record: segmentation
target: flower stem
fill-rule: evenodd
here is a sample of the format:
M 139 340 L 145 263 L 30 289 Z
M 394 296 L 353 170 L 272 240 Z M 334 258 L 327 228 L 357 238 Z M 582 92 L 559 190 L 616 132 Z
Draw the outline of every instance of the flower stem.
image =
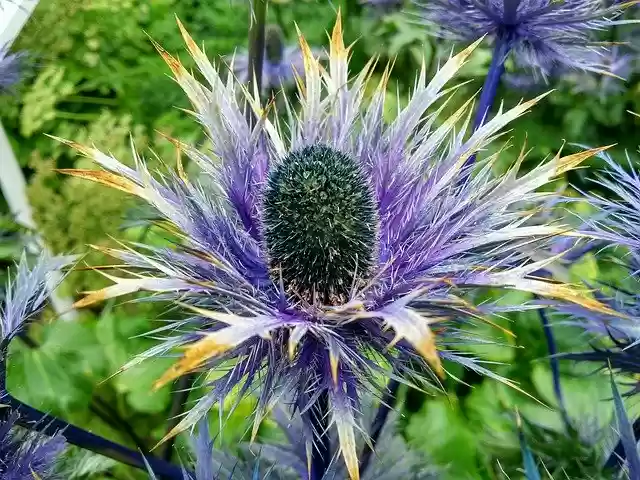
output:
M 481 91 L 480 99 L 474 120 L 473 129 L 474 132 L 485 124 L 489 113 L 494 103 L 500 81 L 505 69 L 504 65 L 511 48 L 511 42 L 507 36 L 502 35 L 497 37 L 493 52 L 491 63 Z M 475 153 L 466 161 L 465 166 L 474 165 L 476 158 Z
M 364 474 L 368 466 L 377 443 L 388 418 L 390 412 L 396 401 L 400 383 L 397 379 L 391 379 L 388 384 L 371 426 L 370 442 L 365 444 L 361 457 L 359 471 Z
M 169 432 L 179 423 L 181 415 L 187 402 L 191 387 L 196 379 L 196 375 L 187 375 L 180 378 L 177 383 L 172 398 L 172 402 L 169 414 L 169 418 L 167 430 Z M 167 461 L 170 461 L 173 453 L 173 446 L 175 442 L 175 437 L 173 437 L 163 444 L 163 453 L 159 456 Z
M 545 312 L 541 309 L 539 313 L 547 344 L 548 351 L 550 356 L 550 363 L 552 374 L 554 392 L 557 400 L 561 415 L 567 431 L 571 431 L 572 425 L 565 406 L 564 398 L 562 394 L 559 367 L 559 362 L 557 356 L 557 349 L 551 325 Z
M 265 33 L 267 5 L 268 0 L 251 0 L 251 6 L 249 36 L 248 62 L 249 68 L 248 90 L 252 96 L 254 91 L 261 92 L 263 67 L 265 51 Z M 247 113 L 250 122 L 254 121 L 250 107 Z
M 311 471 L 310 480 L 322 480 L 328 468 L 331 461 L 331 454 L 329 430 L 328 426 L 329 412 L 329 407 L 328 394 L 325 390 L 320 396 L 316 402 L 310 413 L 311 417 L 312 427 L 316 441 L 314 442 L 311 461 Z

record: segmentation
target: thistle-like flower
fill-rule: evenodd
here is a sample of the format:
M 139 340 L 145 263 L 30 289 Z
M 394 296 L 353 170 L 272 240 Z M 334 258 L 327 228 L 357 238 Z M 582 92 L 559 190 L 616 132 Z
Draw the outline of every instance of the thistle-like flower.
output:
M 70 264 L 75 259 L 71 257 L 59 257 L 49 258 L 44 255 L 40 256 L 34 266 L 30 270 L 25 253 L 23 253 L 14 279 L 9 281 L 6 288 L 2 305 L 0 305 L 0 346 L 5 348 L 12 339 L 24 331 L 29 321 L 41 311 L 48 299 L 47 276 L 49 272 L 60 269 Z
M 264 89 L 277 89 L 293 85 L 296 77 L 304 74 L 304 63 L 303 54 L 298 45 L 285 47 L 283 31 L 276 25 L 267 25 L 265 33 L 265 52 L 262 71 L 263 78 L 262 83 Z M 249 78 L 250 71 L 248 53 L 244 52 L 229 58 L 234 73 L 239 80 L 246 82 Z
M 640 372 L 640 301 L 637 293 L 614 287 L 614 295 L 608 298 L 601 294 L 597 294 L 602 303 L 610 304 L 611 312 L 602 312 L 586 311 L 578 306 L 562 306 L 560 311 L 574 317 L 576 323 L 589 332 L 604 338 L 607 342 L 607 346 L 595 345 L 592 351 L 566 354 L 565 358 L 599 363 L 602 368 L 609 368 L 635 376 Z M 603 152 L 598 155 L 609 165 L 607 171 L 596 179 L 597 184 L 606 191 L 606 195 L 594 194 L 587 194 L 588 201 L 599 209 L 599 214 L 588 220 L 585 228 L 590 235 L 614 246 L 620 245 L 629 249 L 628 259 L 629 280 L 638 281 L 638 261 L 640 257 L 640 222 L 638 216 L 640 209 L 640 178 L 638 172 L 633 169 L 628 155 L 627 160 L 629 167 L 628 171 L 607 154 Z M 640 391 L 639 383 L 632 393 Z
M 544 76 L 558 64 L 584 70 L 602 71 L 603 67 L 601 55 L 605 50 L 598 46 L 596 34 L 616 23 L 615 17 L 620 14 L 622 5 L 605 6 L 601 0 L 428 0 L 416 0 L 420 9 L 420 14 L 424 22 L 435 27 L 440 34 L 456 40 L 473 41 L 486 35 L 490 35 L 501 48 L 495 50 L 504 56 L 512 50 L 520 64 L 536 68 Z
M 6 48 L 0 48 L 0 92 L 7 90 L 18 82 L 20 79 L 21 68 L 25 57 L 25 53 L 9 53 Z
M 507 123 L 527 112 L 539 99 L 516 105 L 467 136 L 471 100 L 449 118 L 436 123 L 437 112 L 426 116 L 427 109 L 453 92 L 442 88 L 468 60 L 477 43 L 450 59 L 427 84 L 423 67 L 408 104 L 391 124 L 384 124 L 383 113 L 388 70 L 364 110 L 364 92 L 374 62 L 349 80 L 349 56 L 338 19 L 331 38 L 328 69 L 322 68 L 301 36 L 305 79 L 299 86 L 300 111 L 287 103 L 288 122 L 271 118 L 252 95 L 231 78 L 226 83 L 180 24 L 188 48 L 207 84 L 202 84 L 160 46 L 156 46 L 191 100 L 198 119 L 210 136 L 213 152 L 209 156 L 175 140 L 177 146 L 214 179 L 219 188 L 209 192 L 188 180 L 179 164 L 177 173 L 154 179 L 137 153 L 133 170 L 96 149 L 68 142 L 107 171 L 67 170 L 63 171 L 132 193 L 152 204 L 181 241 L 172 249 L 147 246 L 104 250 L 129 266 L 133 277 L 109 276 L 115 285 L 88 294 L 76 307 L 135 292 L 155 292 L 160 300 L 177 300 L 191 315 L 164 330 L 172 335 L 122 367 L 127 368 L 148 358 L 182 348 L 185 353 L 157 383 L 162 386 L 189 372 L 228 368 L 223 378 L 208 381 L 211 389 L 181 420 L 168 437 L 189 428 L 237 385 L 241 395 L 255 388 L 258 396 L 255 428 L 284 391 L 293 397 L 293 405 L 317 440 L 306 450 L 322 458 L 330 450 L 328 433 L 333 425 L 350 478 L 359 478 L 356 442 L 360 396 L 379 387 L 380 373 L 423 384 L 445 374 L 441 358 L 456 361 L 476 371 L 495 376 L 477 360 L 457 350 L 470 338 L 464 326 L 482 320 L 490 305 L 477 308 L 462 296 L 478 287 L 506 287 L 577 302 L 595 310 L 606 308 L 567 286 L 529 276 L 549 262 L 530 262 L 522 245 L 543 245 L 566 230 L 563 226 L 526 225 L 528 216 L 514 206 L 524 202 L 536 204 L 546 196 L 537 189 L 602 149 L 555 158 L 519 177 L 517 172 L 523 156 L 505 176 L 494 178 L 491 169 L 495 156 L 484 160 L 473 178 L 463 166 L 468 158 L 487 146 Z M 250 123 L 238 93 L 244 92 L 259 121 Z
M 18 414 L 12 411 L 4 421 L 0 421 L 0 477 L 4 480 L 32 480 L 36 479 L 47 480 L 52 480 L 59 477 L 55 474 L 55 461 L 65 448 L 65 438 L 59 434 L 49 437 L 19 429 L 16 425 Z

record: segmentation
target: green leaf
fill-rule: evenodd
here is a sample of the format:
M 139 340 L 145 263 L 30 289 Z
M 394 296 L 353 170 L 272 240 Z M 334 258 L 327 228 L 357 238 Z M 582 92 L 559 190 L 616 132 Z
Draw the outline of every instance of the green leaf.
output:
M 21 393 L 26 397 L 20 399 L 41 410 L 48 411 L 64 415 L 64 413 L 76 409 L 87 409 L 92 393 L 91 385 L 85 382 L 78 382 L 74 375 L 70 375 L 68 367 L 72 364 L 73 356 L 63 356 L 57 357 L 40 350 L 28 350 L 24 352 L 23 364 L 24 374 L 23 379 L 24 383 L 24 389 Z M 8 388 L 11 392 L 11 384 Z
M 569 417 L 578 425 L 584 424 L 586 420 L 592 420 L 602 427 L 607 426 L 613 416 L 608 401 L 611 395 L 610 386 L 605 376 L 594 374 L 595 375 L 577 377 L 563 376 L 561 382 L 563 398 L 568 410 Z M 553 391 L 552 374 L 547 362 L 534 365 L 532 372 L 532 381 L 541 399 L 548 404 L 557 407 L 557 400 Z M 527 413 L 526 418 L 536 418 Z M 561 428 L 562 423 L 558 423 L 555 428 Z
M 583 282 L 592 283 L 601 278 L 597 260 L 593 254 L 590 253 L 585 255 L 578 261 L 572 264 L 570 269 L 571 279 L 572 282 Z
M 478 461 L 480 445 L 478 437 L 475 432 L 468 429 L 468 422 L 457 407 L 449 403 L 444 399 L 428 400 L 422 411 L 412 416 L 406 431 L 407 438 L 410 446 L 418 451 L 424 452 L 435 464 L 448 465 L 447 478 L 454 479 L 479 479 L 476 465 Z
M 153 414 L 163 412 L 168 406 L 170 399 L 171 387 L 167 386 L 157 390 L 153 390 L 153 385 L 158 378 L 173 364 L 173 359 L 169 358 L 155 358 L 146 361 L 130 369 L 123 372 L 114 378 L 114 385 L 119 392 L 125 395 L 128 403 L 136 410 L 144 413 Z

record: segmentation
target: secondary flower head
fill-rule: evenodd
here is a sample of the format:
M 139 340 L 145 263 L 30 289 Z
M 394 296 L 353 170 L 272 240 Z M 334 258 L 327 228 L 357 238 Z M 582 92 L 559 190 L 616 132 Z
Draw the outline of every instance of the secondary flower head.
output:
M 629 158 L 627 160 L 629 168 L 618 163 L 605 152 L 599 156 L 607 162 L 608 170 L 597 178 L 597 183 L 607 191 L 606 195 L 591 194 L 587 197 L 590 203 L 599 208 L 599 214 L 589 221 L 586 228 L 591 235 L 613 245 L 621 245 L 629 249 L 631 255 L 627 255 L 630 280 L 638 285 L 640 252 L 640 177 L 637 171 L 633 169 Z M 628 291 L 623 289 L 614 291 L 613 297 L 603 298 L 602 302 L 610 305 L 613 312 L 608 313 L 588 311 L 576 306 L 562 308 L 563 312 L 573 315 L 579 325 L 583 326 L 587 331 L 603 337 L 608 342 L 605 346 L 595 345 L 592 351 L 568 354 L 565 358 L 599 363 L 603 369 L 610 365 L 614 369 L 636 377 L 640 372 L 640 298 L 636 290 Z M 632 392 L 637 393 L 640 389 L 640 382 Z
M 115 284 L 87 295 L 76 307 L 134 292 L 156 292 L 161 300 L 177 299 L 190 315 L 163 331 L 172 333 L 157 346 L 129 362 L 123 369 L 181 346 L 184 354 L 158 382 L 161 386 L 186 373 L 224 367 L 230 370 L 221 378 L 210 381 L 211 390 L 186 414 L 169 436 L 188 428 L 238 385 L 241 395 L 256 387 L 258 397 L 255 428 L 283 391 L 292 396 L 294 406 L 317 436 L 334 425 L 348 473 L 352 479 L 359 478 L 356 444 L 360 395 L 379 387 L 380 373 L 389 374 L 388 365 L 397 377 L 425 383 L 444 374 L 443 357 L 485 374 L 494 375 L 473 358 L 458 351 L 471 337 L 464 327 L 483 320 L 491 305 L 476 307 L 461 296 L 477 287 L 508 287 L 556 298 L 572 299 L 598 310 L 602 306 L 566 286 L 529 276 L 548 262 L 529 262 L 522 246 L 547 244 L 551 237 L 567 231 L 562 226 L 526 225 L 528 216 L 515 208 L 516 204 L 541 202 L 546 196 L 537 190 L 601 149 L 555 158 L 518 177 L 522 157 L 504 177 L 493 177 L 491 156 L 471 178 L 463 165 L 470 156 L 487 146 L 507 123 L 528 111 L 537 99 L 500 112 L 476 132 L 467 134 L 471 100 L 440 122 L 427 109 L 453 92 L 442 88 L 467 61 L 477 43 L 447 61 L 428 84 L 423 67 L 408 104 L 389 125 L 383 117 L 388 70 L 366 106 L 364 94 L 374 62 L 349 80 L 349 50 L 344 46 L 340 19 L 333 29 L 327 69 L 321 66 L 301 36 L 305 79 L 299 86 L 300 109 L 287 103 L 288 121 L 271 115 L 233 79 L 224 80 L 180 24 L 187 47 L 207 84 L 200 83 L 174 57 L 157 47 L 190 99 L 199 120 L 211 139 L 213 153 L 209 155 L 175 140 L 177 146 L 215 180 L 211 191 L 189 181 L 179 164 L 177 173 L 154 179 L 138 155 L 134 169 L 95 149 L 67 142 L 100 164 L 106 171 L 80 170 L 64 171 L 132 193 L 152 204 L 181 241 L 173 249 L 148 246 L 105 250 L 130 267 L 132 277 L 109 276 Z M 245 113 L 243 91 L 259 121 L 251 122 Z M 328 425 L 318 430 L 318 411 Z
M 14 279 L 9 281 L 6 288 L 3 302 L 0 306 L 0 346 L 6 347 L 11 340 L 22 332 L 29 321 L 41 311 L 47 301 L 49 292 L 47 288 L 47 276 L 49 272 L 59 269 L 69 264 L 73 259 L 72 257 L 61 257 L 49 258 L 43 255 L 38 258 L 34 266 L 30 268 L 25 254 L 23 253 Z
M 47 480 L 52 480 L 59 477 L 55 474 L 55 461 L 65 448 L 65 438 L 59 434 L 52 437 L 48 437 L 34 433 L 20 430 L 15 425 L 19 417 L 17 413 L 11 412 L 5 421 L 0 422 L 0 479 L 5 480 L 32 480 L 36 479 Z
M 262 83 L 264 89 L 278 89 L 295 84 L 296 75 L 304 75 L 304 64 L 302 52 L 298 46 L 285 46 L 283 33 L 278 25 L 267 25 L 265 35 L 265 50 L 262 73 Z M 249 78 L 249 60 L 247 51 L 233 56 L 230 60 L 233 71 L 239 80 L 247 82 Z
M 23 61 L 25 57 L 24 53 L 9 53 L 6 48 L 0 46 L 0 91 L 7 90 L 14 85 L 20 80 L 20 74 Z
M 191 433 L 191 444 L 193 456 L 193 473 L 183 468 L 183 480 L 258 480 L 275 479 L 267 473 L 264 477 L 258 462 L 255 458 L 248 461 L 238 458 L 214 448 L 214 441 L 210 436 L 206 418 L 199 423 L 198 433 Z M 157 480 L 156 476 L 149 465 L 145 460 L 150 480 Z
M 435 27 L 442 35 L 458 40 L 473 41 L 486 35 L 493 37 L 494 41 L 504 43 L 508 49 L 513 49 L 519 63 L 537 68 L 544 76 L 557 64 L 585 70 L 602 70 L 602 47 L 597 46 L 595 34 L 615 23 L 614 17 L 620 13 L 621 4 L 606 8 L 600 0 L 416 0 L 420 9 L 420 14 L 424 22 Z

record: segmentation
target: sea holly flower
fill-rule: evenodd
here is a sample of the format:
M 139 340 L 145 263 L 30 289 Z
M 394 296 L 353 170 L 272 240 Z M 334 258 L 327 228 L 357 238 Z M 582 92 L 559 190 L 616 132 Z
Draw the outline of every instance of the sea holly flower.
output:
M 434 28 L 437 34 L 460 41 L 471 42 L 488 35 L 493 41 L 494 47 L 491 63 L 483 86 L 478 108 L 474 121 L 474 128 L 478 128 L 487 120 L 495 99 L 500 82 L 505 70 L 505 62 L 510 54 L 514 54 L 517 65 L 531 68 L 545 79 L 561 67 L 606 73 L 602 57 L 606 50 L 602 43 L 597 41 L 596 33 L 616 24 L 628 21 L 614 19 L 622 10 L 633 2 L 606 7 L 601 0 L 415 0 L 422 23 Z M 470 157 L 469 165 L 475 161 L 475 157 Z
M 55 462 L 66 446 L 64 437 L 60 434 L 49 437 L 18 428 L 16 424 L 19 416 L 16 412 L 10 412 L 0 423 L 0 477 L 4 480 L 51 480 L 62 477 L 56 474 Z
M 294 85 L 296 77 L 304 74 L 304 63 L 303 54 L 298 45 L 286 46 L 283 32 L 278 25 L 267 25 L 265 32 L 265 52 L 262 70 L 262 84 L 264 89 L 278 89 Z M 249 64 L 249 57 L 247 52 L 242 52 L 229 58 L 232 70 L 238 79 L 244 82 L 248 81 L 250 73 Z
M 625 81 L 630 78 L 634 70 L 635 56 L 624 52 L 619 47 L 613 47 L 602 56 L 603 69 L 607 73 L 603 75 L 591 72 L 574 70 L 568 67 L 558 66 L 552 69 L 547 76 L 558 81 L 561 85 L 565 85 L 575 93 L 582 93 L 597 96 L 601 102 L 618 94 L 624 93 L 626 86 Z M 504 79 L 506 84 L 512 89 L 531 91 L 543 91 L 548 83 L 543 79 L 523 72 L 505 74 Z
M 192 455 L 193 471 L 183 470 L 180 480 L 264 480 L 269 479 L 276 480 L 268 471 L 262 472 L 259 460 L 254 458 L 250 460 L 240 458 L 214 448 L 214 442 L 210 435 L 207 420 L 199 422 L 198 432 L 190 435 Z M 149 463 L 145 460 L 150 480 L 158 480 Z
M 0 305 L 0 382 L 0 402 L 7 403 L 5 384 L 6 352 L 11 340 L 24 332 L 29 323 L 43 308 L 48 297 L 47 284 L 47 274 L 72 262 L 72 257 L 58 257 L 52 258 L 42 255 L 37 259 L 34 265 L 30 268 L 24 253 L 20 261 L 14 278 L 8 281 L 3 299 Z M 58 478 L 54 473 L 54 466 L 56 459 L 65 447 L 65 439 L 57 432 L 50 437 L 25 430 L 20 430 L 16 425 L 20 416 L 18 412 L 9 410 L 8 405 L 3 405 L 3 418 L 0 422 L 0 478 L 8 480 L 32 480 L 39 477 L 43 480 Z
M 468 134 L 470 100 L 447 118 L 436 122 L 439 111 L 426 115 L 431 106 L 456 91 L 443 89 L 477 47 L 479 41 L 447 61 L 428 84 L 423 66 L 408 104 L 389 125 L 383 119 L 388 70 L 370 99 L 363 96 L 374 62 L 349 80 L 349 49 L 344 46 L 339 18 L 332 33 L 327 69 L 322 67 L 301 35 L 299 44 L 304 56 L 304 81 L 299 84 L 300 109 L 286 102 L 286 122 L 261 107 L 259 100 L 233 79 L 224 80 L 180 24 L 187 47 L 206 83 L 200 83 L 171 54 L 156 46 L 192 102 L 195 115 L 210 137 L 212 152 L 208 155 L 175 140 L 177 146 L 215 180 L 209 191 L 189 180 L 179 164 L 177 171 L 155 179 L 137 153 L 133 169 L 96 149 L 66 142 L 101 165 L 104 170 L 62 170 L 131 193 L 151 203 L 179 240 L 173 249 L 148 246 L 103 250 L 127 265 L 132 276 L 108 275 L 114 285 L 90 293 L 77 303 L 77 307 L 135 292 L 152 292 L 158 300 L 177 300 L 189 315 L 154 333 L 167 338 L 123 366 L 128 368 L 148 358 L 181 349 L 183 355 L 157 383 L 160 387 L 189 372 L 229 369 L 220 379 L 208 381 L 210 388 L 166 438 L 189 428 L 237 387 L 241 396 L 254 389 L 258 396 L 253 433 L 279 396 L 287 393 L 315 439 L 310 449 L 315 479 L 325 474 L 331 455 L 329 432 L 334 431 L 350 478 L 359 478 L 356 436 L 361 395 L 379 388 L 381 374 L 424 385 L 446 374 L 441 359 L 452 360 L 478 372 L 499 378 L 476 359 L 458 351 L 471 338 L 464 326 L 483 320 L 491 305 L 476 308 L 467 297 L 478 287 L 503 287 L 576 302 L 588 308 L 607 311 L 605 306 L 570 287 L 530 275 L 552 261 L 530 262 L 522 246 L 543 245 L 568 230 L 560 225 L 531 225 L 516 205 L 537 204 L 547 197 L 538 189 L 602 149 L 556 157 L 518 177 L 521 159 L 501 178 L 492 175 L 493 155 L 484 161 L 472 178 L 463 166 L 469 157 L 488 146 L 509 122 L 526 113 L 541 97 L 499 113 L 476 132 Z M 244 108 L 247 100 L 260 121 L 248 119 Z
M 600 0 L 431 0 L 418 3 L 423 21 L 435 27 L 437 32 L 446 37 L 461 41 L 474 41 L 486 35 L 492 37 L 504 57 L 512 50 L 519 63 L 536 68 L 543 74 L 557 64 L 585 70 L 602 70 L 600 54 L 605 52 L 597 41 L 597 33 L 606 29 L 616 23 L 615 17 L 621 13 L 621 9 L 634 2 L 627 2 L 608 7 Z
M 23 253 L 13 280 L 10 278 L 5 289 L 3 301 L 0 307 L 0 346 L 2 350 L 0 356 L 4 356 L 4 352 L 12 339 L 24 332 L 30 320 L 40 313 L 47 301 L 49 293 L 47 286 L 47 275 L 52 271 L 61 269 L 74 261 L 75 257 L 68 256 L 64 257 L 48 257 L 42 254 L 30 269 L 25 252 Z
M 17 53 L 9 53 L 7 49 L 3 47 L 0 47 L 0 92 L 8 90 L 20 80 L 22 64 L 25 58 L 25 54 L 21 52 Z
M 631 159 L 627 155 L 627 166 L 619 163 L 603 151 L 599 155 L 606 163 L 608 169 L 594 180 L 607 194 L 586 194 L 587 201 L 599 209 L 598 214 L 587 220 L 585 228 L 590 235 L 606 243 L 611 247 L 622 246 L 628 249 L 627 259 L 630 281 L 636 284 L 639 279 L 640 241 L 640 223 L 637 216 L 640 211 L 640 178 L 637 171 L 631 166 Z M 596 345 L 589 351 L 566 354 L 565 358 L 599 363 L 603 369 L 610 365 L 614 370 L 634 376 L 640 373 L 640 304 L 638 292 L 613 287 L 613 293 L 607 298 L 604 293 L 598 294 L 602 303 L 610 305 L 612 312 L 608 313 L 587 311 L 578 306 L 561 306 L 560 311 L 573 317 L 572 323 L 580 325 L 587 331 L 601 337 L 607 342 L 606 346 Z M 631 393 L 637 393 L 640 389 L 638 384 Z

